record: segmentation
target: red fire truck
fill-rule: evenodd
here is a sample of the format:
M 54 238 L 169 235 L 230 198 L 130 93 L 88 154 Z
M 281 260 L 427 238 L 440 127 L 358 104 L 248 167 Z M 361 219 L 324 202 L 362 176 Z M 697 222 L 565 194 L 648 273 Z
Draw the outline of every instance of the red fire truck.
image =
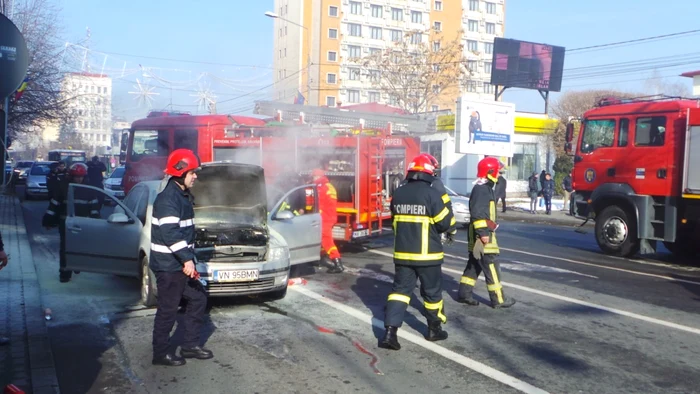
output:
M 126 192 L 139 181 L 161 179 L 167 155 L 174 149 L 187 148 L 196 151 L 203 162 L 228 161 L 260 165 L 265 169 L 270 193 L 287 191 L 280 188 L 302 185 L 311 181 L 307 177 L 314 168 L 323 168 L 338 191 L 338 222 L 334 229 L 334 238 L 343 241 L 355 241 L 381 233 L 384 227 L 390 225 L 390 196 L 403 178 L 408 160 L 419 154 L 420 144 L 416 137 L 392 135 L 390 125 L 384 130 L 368 130 L 361 127 L 349 128 L 313 127 L 307 124 L 286 124 L 279 122 L 268 122 L 257 118 L 226 115 L 202 115 L 194 116 L 183 113 L 153 112 L 146 118 L 133 122 L 131 129 L 125 130 L 122 136 L 121 160 L 126 169 L 122 183 Z M 301 179 L 297 185 L 290 185 L 293 179 Z
M 698 224 L 700 216 L 700 106 L 698 101 L 673 98 L 602 99 L 595 108 L 586 112 L 582 120 L 577 144 L 573 147 L 574 128 L 572 122 L 566 127 L 567 151 L 575 150 L 573 178 L 575 191 L 571 208 L 572 213 L 580 218 L 594 219 L 596 240 L 603 252 L 617 256 L 631 256 L 639 252 L 643 254 L 654 253 L 659 240 L 675 254 L 690 255 L 700 251 L 700 228 Z

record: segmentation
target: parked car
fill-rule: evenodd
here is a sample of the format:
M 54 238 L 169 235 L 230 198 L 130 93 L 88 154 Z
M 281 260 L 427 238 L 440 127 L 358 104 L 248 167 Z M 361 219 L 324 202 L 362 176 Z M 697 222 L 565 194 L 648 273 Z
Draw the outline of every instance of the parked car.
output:
M 469 202 L 469 198 L 463 195 L 457 193 L 448 187 L 445 187 L 450 198 L 452 202 L 453 212 L 458 225 L 465 227 L 469 225 L 470 219 Z
M 122 184 L 122 179 L 124 175 L 125 171 L 125 166 L 121 166 L 114 169 L 110 176 L 103 181 L 104 189 L 110 194 L 119 199 L 124 199 L 125 195 L 124 190 Z
M 32 161 L 20 161 L 16 163 L 13 171 L 13 175 L 15 178 L 15 184 L 25 184 L 27 179 L 28 173 L 32 166 L 34 162 Z
M 55 162 L 46 161 L 48 162 L 34 162 L 28 173 L 25 190 L 25 199 L 30 200 L 36 197 L 48 197 L 47 176 L 50 172 L 50 165 Z
M 306 185 L 294 188 L 272 206 L 266 202 L 266 188 L 263 169 L 259 166 L 226 162 L 204 163 L 192 191 L 195 201 L 195 215 L 196 237 L 194 246 L 197 259 L 196 268 L 206 283 L 204 287 L 209 296 L 228 296 L 258 294 L 266 294 L 274 298 L 282 298 L 286 294 L 290 265 L 318 261 L 320 254 L 320 214 L 316 205 L 314 211 L 298 216 L 287 210 L 282 210 L 283 202 L 297 198 L 313 185 Z M 144 181 L 134 186 L 122 201 L 114 201 L 117 206 L 107 220 L 75 216 L 74 197 L 75 188 L 87 188 L 97 193 L 108 193 L 90 186 L 73 184 L 69 186 L 66 240 L 67 269 L 135 277 L 141 279 L 141 299 L 146 306 L 153 306 L 158 302 L 155 278 L 148 265 L 151 245 L 151 226 L 153 203 L 164 186 L 163 181 Z

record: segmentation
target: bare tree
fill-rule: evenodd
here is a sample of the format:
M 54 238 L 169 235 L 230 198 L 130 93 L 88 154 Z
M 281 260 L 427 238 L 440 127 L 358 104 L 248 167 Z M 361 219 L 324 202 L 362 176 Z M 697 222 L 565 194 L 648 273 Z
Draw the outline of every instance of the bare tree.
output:
M 471 74 L 467 67 L 467 62 L 463 54 L 463 47 L 460 39 L 449 41 L 443 39 L 438 35 L 432 37 L 429 43 L 424 40 L 425 32 L 417 30 L 405 34 L 401 39 L 388 49 L 371 54 L 367 57 L 360 59 L 351 59 L 359 62 L 372 81 L 374 87 L 391 96 L 397 106 L 411 113 L 426 111 L 434 103 L 438 102 L 440 97 L 450 89 L 458 92 Z
M 656 95 L 663 95 L 681 97 L 691 97 L 691 87 L 681 82 L 672 82 L 661 76 L 661 74 L 658 70 L 654 70 L 650 78 L 646 80 L 644 85 L 646 93 Z

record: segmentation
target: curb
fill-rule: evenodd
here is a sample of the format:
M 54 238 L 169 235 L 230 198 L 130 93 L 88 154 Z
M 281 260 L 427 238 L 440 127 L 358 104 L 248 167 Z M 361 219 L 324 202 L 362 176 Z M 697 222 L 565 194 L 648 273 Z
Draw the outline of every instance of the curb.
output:
M 535 215 L 529 214 L 525 212 L 518 212 L 514 214 L 512 213 L 499 213 L 498 217 L 500 221 L 515 222 L 537 224 L 545 224 L 572 227 L 570 228 L 581 227 L 584 221 L 571 216 L 561 217 L 556 217 L 559 215 L 546 215 L 543 213 L 539 213 Z M 594 220 L 589 220 L 584 227 L 590 227 L 594 226 Z

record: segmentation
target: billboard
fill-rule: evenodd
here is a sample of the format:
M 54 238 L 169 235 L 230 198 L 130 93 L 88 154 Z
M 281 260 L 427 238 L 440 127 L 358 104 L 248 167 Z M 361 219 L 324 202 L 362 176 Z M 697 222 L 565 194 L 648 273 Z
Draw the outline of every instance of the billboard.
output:
M 492 63 L 491 84 L 495 85 L 552 91 L 556 92 L 560 91 L 564 64 L 565 48 L 549 45 L 495 37 Z
M 465 98 L 460 98 L 457 103 L 456 128 L 456 143 L 457 153 L 507 157 L 512 157 L 513 151 L 512 147 L 515 124 L 515 104 L 493 101 L 470 100 Z

